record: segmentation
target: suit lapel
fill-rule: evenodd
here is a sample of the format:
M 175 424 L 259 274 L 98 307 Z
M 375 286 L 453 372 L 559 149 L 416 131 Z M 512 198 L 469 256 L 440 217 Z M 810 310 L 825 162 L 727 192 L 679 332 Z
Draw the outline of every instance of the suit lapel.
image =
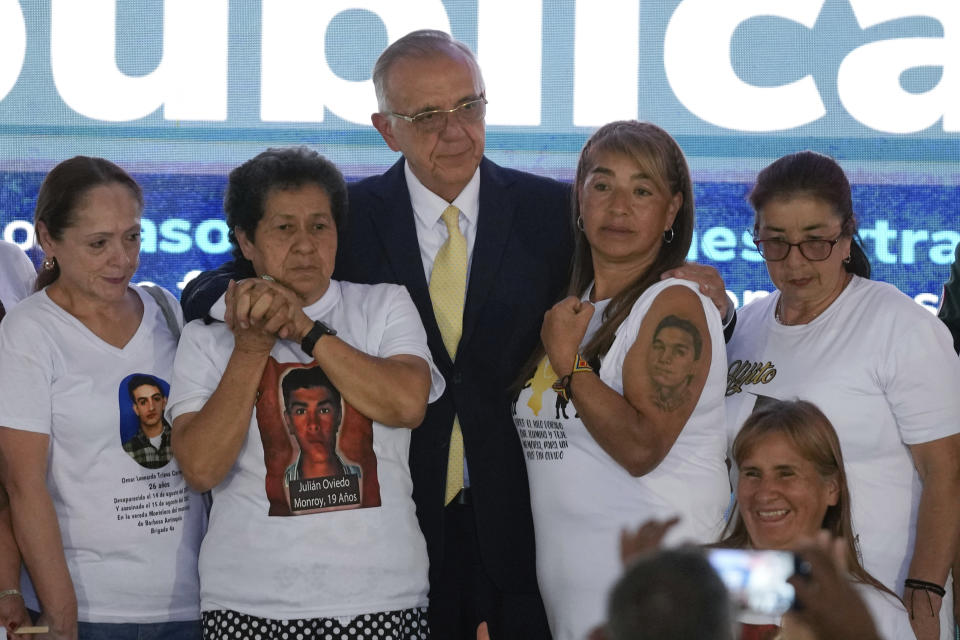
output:
M 372 209 L 371 218 L 392 271 L 398 282 L 406 287 L 421 316 L 434 360 L 444 360 L 447 366 L 452 365 L 435 318 L 422 261 L 410 197 L 405 178 L 403 158 L 382 176 L 375 193 L 382 201 L 382 205 Z
M 510 181 L 492 162 L 484 157 L 480 166 L 480 191 L 478 225 L 470 268 L 470 274 L 464 311 L 463 328 L 460 344 L 461 348 L 468 343 L 477 325 L 479 316 L 496 278 L 511 232 L 516 209 L 513 199 L 509 197 Z

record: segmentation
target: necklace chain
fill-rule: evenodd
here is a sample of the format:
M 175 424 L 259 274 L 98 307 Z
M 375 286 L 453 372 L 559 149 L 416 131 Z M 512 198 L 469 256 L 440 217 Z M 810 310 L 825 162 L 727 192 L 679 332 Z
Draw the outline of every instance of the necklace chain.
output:
M 839 292 L 827 306 L 813 314 L 805 323 L 798 322 L 787 324 L 782 317 L 782 309 L 783 295 L 781 294 L 777 301 L 775 308 L 775 318 L 777 322 L 783 325 L 790 326 L 790 324 L 806 324 L 813 321 L 815 319 L 831 306 L 836 297 L 839 297 Z M 840 291 L 840 294 L 845 289 L 852 279 L 852 274 L 847 274 L 843 286 Z
M 778 300 L 775 309 L 775 318 L 777 322 L 783 325 L 788 326 L 799 324 L 807 324 L 815 319 L 827 308 L 829 308 L 830 305 L 816 312 L 805 322 L 786 323 L 782 317 L 782 295 Z

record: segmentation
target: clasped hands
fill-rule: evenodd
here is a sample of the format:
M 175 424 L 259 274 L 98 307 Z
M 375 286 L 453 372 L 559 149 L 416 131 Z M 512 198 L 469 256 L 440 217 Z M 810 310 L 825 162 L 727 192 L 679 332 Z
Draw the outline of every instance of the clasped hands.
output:
M 303 302 L 295 292 L 273 279 L 259 278 L 250 278 L 235 282 L 229 282 L 225 298 L 226 307 L 224 321 L 234 334 L 237 347 L 249 351 L 270 351 L 277 339 L 288 339 L 299 343 L 314 324 L 302 310 Z

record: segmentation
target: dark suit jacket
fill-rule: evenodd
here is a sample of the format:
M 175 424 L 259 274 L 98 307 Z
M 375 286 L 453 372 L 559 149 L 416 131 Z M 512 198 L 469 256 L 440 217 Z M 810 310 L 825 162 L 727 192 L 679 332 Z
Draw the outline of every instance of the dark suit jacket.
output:
M 569 220 L 569 187 L 555 181 L 503 168 L 485 159 L 480 164 L 480 210 L 465 304 L 462 335 L 455 360 L 451 363 L 435 319 L 422 262 L 402 159 L 384 174 L 350 185 L 350 217 L 340 238 L 335 275 L 337 279 L 367 283 L 392 282 L 406 286 L 423 320 L 433 358 L 448 383 L 445 394 L 429 407 L 424 421 L 412 434 L 410 461 L 417 512 L 430 554 L 432 579 L 443 551 L 442 511 L 450 435 L 455 411 L 461 424 L 474 504 L 481 557 L 487 572 L 500 589 L 510 592 L 536 590 L 534 547 L 527 478 L 520 443 L 511 417 L 509 389 L 538 342 L 544 312 L 561 297 L 568 278 L 572 249 L 572 235 Z
M 503 592 L 531 592 L 536 590 L 533 531 L 525 464 L 510 410 L 510 387 L 537 344 L 544 312 L 562 296 L 568 278 L 572 249 L 568 184 L 500 167 L 484 158 L 480 166 L 480 210 L 464 311 L 463 332 L 454 362 L 445 349 L 433 312 L 417 238 L 413 213 L 401 158 L 387 173 L 350 184 L 348 221 L 340 230 L 335 279 L 364 283 L 398 283 L 406 286 L 421 315 L 434 361 L 448 382 L 445 394 L 429 407 L 423 423 L 412 434 L 410 463 L 419 522 L 426 539 L 431 562 L 431 582 L 434 586 L 443 547 L 443 501 L 450 434 L 455 411 L 461 420 L 481 556 L 489 576 Z M 224 289 L 233 269 L 229 264 L 190 283 L 181 296 L 187 319 L 202 317 Z

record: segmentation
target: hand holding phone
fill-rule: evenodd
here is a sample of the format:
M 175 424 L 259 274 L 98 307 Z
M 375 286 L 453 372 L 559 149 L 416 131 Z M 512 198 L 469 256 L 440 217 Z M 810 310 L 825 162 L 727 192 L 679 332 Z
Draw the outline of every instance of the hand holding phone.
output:
M 853 587 L 843 565 L 845 554 L 845 540 L 838 538 L 832 540 L 827 532 L 822 532 L 817 541 L 797 551 L 798 555 L 809 568 L 805 576 L 794 576 L 790 581 L 795 587 L 798 606 L 784 616 L 783 627 L 805 626 L 818 637 L 827 638 L 856 638 L 860 640 L 881 640 L 867 606 Z
M 781 618 L 794 604 L 795 590 L 788 580 L 797 573 L 808 571 L 808 566 L 791 552 L 778 550 L 731 549 L 715 548 L 708 551 L 708 559 L 723 581 L 737 610 L 737 617 L 742 623 L 761 625 L 768 624 L 779 625 Z

